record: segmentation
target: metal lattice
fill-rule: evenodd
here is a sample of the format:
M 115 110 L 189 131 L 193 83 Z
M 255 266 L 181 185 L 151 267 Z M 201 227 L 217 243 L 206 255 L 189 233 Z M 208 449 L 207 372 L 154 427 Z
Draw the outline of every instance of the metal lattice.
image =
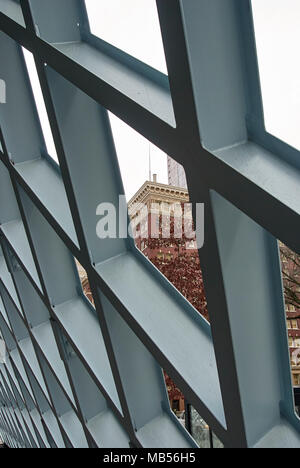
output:
M 0 432 L 4 441 L 11 447 L 196 447 L 195 442 L 170 409 L 161 368 L 167 372 L 226 447 L 300 447 L 300 425 L 294 409 L 277 238 L 300 254 L 300 157 L 297 151 L 265 132 L 250 0 L 157 0 L 169 78 L 91 35 L 83 0 L 0 0 L 0 49 L 1 77 L 7 85 L 6 105 L 1 105 L 0 204 L 0 327 L 10 356 L 0 368 Z M 107 113 L 108 109 L 185 167 L 191 201 L 205 203 L 205 244 L 200 253 L 211 321 L 211 327 L 134 246 L 132 241 L 124 239 L 98 239 L 95 230 L 95 209 L 101 201 L 117 204 L 123 189 Z M 59 167 L 48 156 L 21 48 L 22 46 L 33 52 L 58 155 Z M 86 269 L 96 308 L 84 297 L 74 258 Z

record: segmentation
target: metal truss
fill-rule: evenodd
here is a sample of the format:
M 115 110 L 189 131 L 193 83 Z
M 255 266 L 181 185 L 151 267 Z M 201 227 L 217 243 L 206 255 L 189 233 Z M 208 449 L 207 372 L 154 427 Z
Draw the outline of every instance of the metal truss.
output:
M 250 0 L 157 0 L 169 76 L 165 76 L 90 34 L 83 0 L 0 0 L 0 77 L 7 83 L 7 103 L 1 106 L 0 203 L 0 327 L 8 349 L 8 362 L 0 367 L 0 434 L 10 447 L 196 447 L 195 443 L 170 410 L 161 368 L 167 372 L 226 447 L 300 447 L 300 425 L 294 409 L 277 238 L 300 254 L 300 153 L 265 131 Z M 206 203 L 205 244 L 200 253 L 211 322 L 211 327 L 135 247 L 132 241 L 121 239 L 98 239 L 95 228 L 95 209 L 101 201 L 117 203 L 123 191 L 107 110 L 113 113 L 185 167 L 191 201 Z M 59 159 L 59 167 L 48 156 L 20 46 L 33 52 Z M 76 269 L 74 258 L 86 269 L 95 302 L 95 308 L 85 299 Z

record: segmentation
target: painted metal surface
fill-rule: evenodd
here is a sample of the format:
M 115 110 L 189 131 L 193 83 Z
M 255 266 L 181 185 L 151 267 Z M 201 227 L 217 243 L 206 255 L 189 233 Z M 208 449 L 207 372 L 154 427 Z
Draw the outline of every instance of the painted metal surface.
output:
M 8 84 L 7 103 L 0 108 L 1 141 L 0 166 L 0 328 L 9 353 L 5 364 L 0 366 L 0 434 L 9 447 L 195 447 L 195 442 L 173 414 L 169 406 L 161 367 L 169 374 L 226 447 L 300 447 L 300 425 L 294 411 L 277 238 L 300 254 L 300 153 L 265 132 L 250 0 L 157 0 L 169 76 L 165 76 L 90 34 L 83 0 L 0 0 L 0 52 L 1 76 Z M 116 115 L 185 167 L 191 202 L 206 202 L 205 244 L 200 253 L 211 321 L 211 327 L 127 239 L 97 239 L 94 213 L 99 202 L 116 202 L 123 189 L 107 109 Z M 34 55 L 59 159 L 59 167 L 47 153 L 20 45 L 29 49 Z M 87 272 L 95 302 L 94 309 L 83 294 L 73 258 L 77 258 Z

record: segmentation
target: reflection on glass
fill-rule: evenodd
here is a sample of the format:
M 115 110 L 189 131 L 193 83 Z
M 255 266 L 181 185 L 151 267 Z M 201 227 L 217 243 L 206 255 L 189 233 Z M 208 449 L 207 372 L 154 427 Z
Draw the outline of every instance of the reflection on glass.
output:
M 221 442 L 217 437 L 211 430 L 204 420 L 192 406 L 188 405 L 190 413 L 190 417 L 191 433 L 193 437 L 201 449 L 202 448 L 225 448 Z
M 191 416 L 192 437 L 193 436 L 200 448 L 211 448 L 210 437 L 210 432 L 209 427 L 194 408 L 190 406 Z
M 211 448 L 219 449 L 223 449 L 224 447 L 224 445 L 222 443 L 214 433 L 212 434 L 213 438 L 213 447 Z

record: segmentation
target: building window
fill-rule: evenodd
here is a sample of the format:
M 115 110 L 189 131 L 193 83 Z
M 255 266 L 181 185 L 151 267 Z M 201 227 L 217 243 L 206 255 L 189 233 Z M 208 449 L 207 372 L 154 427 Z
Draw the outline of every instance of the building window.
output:
M 293 385 L 295 386 L 299 386 L 300 384 L 300 374 L 292 374 Z
M 299 348 L 300 346 L 300 338 L 298 337 L 294 339 L 294 346 L 295 348 Z

